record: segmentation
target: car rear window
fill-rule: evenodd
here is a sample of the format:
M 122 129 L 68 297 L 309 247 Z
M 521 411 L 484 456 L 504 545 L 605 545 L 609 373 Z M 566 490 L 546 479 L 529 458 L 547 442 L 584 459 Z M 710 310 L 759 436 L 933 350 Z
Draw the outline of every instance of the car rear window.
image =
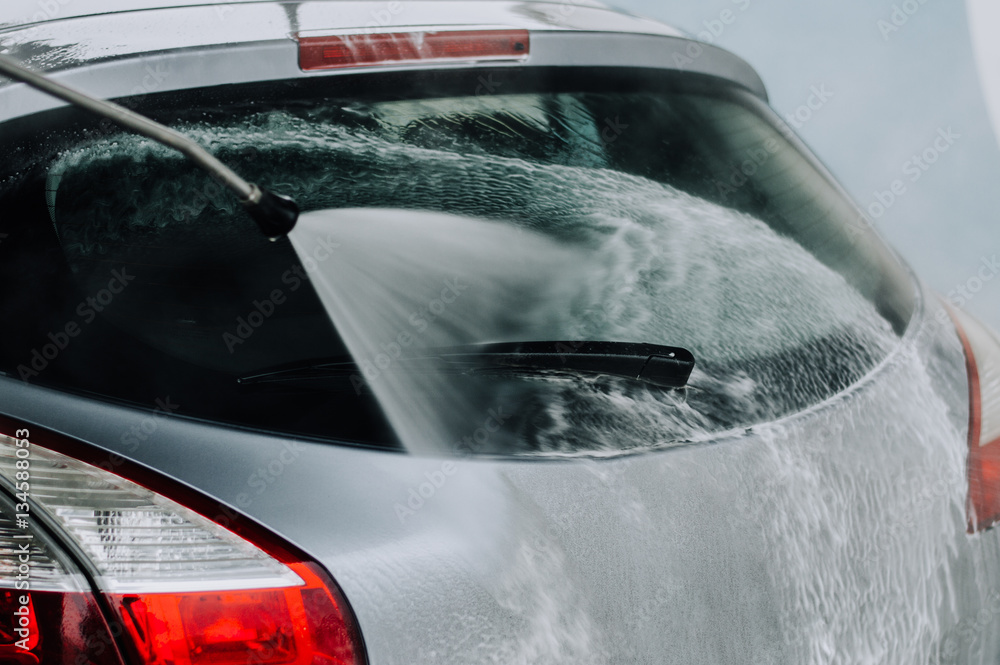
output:
M 675 445 L 793 413 L 846 389 L 874 368 L 897 343 L 912 311 L 913 286 L 896 261 L 861 221 L 856 208 L 761 102 L 741 88 L 699 76 L 614 70 L 563 70 L 412 73 L 347 77 L 340 84 L 294 83 L 231 87 L 131 100 L 130 104 L 198 140 L 248 179 L 293 197 L 304 210 L 367 208 L 463 215 L 524 228 L 567 246 L 587 245 L 604 282 L 549 335 L 562 340 L 604 340 L 684 347 L 695 355 L 697 367 L 685 391 L 668 390 L 629 380 L 563 372 L 529 377 L 477 376 L 485 408 L 449 421 L 448 444 L 490 454 L 574 453 Z M 351 356 L 317 292 L 316 265 L 339 248 L 335 232 L 313 258 L 298 255 L 289 242 L 262 239 L 235 199 L 176 153 L 73 112 L 63 111 L 0 128 L 13 164 L 0 189 L 0 277 L 4 284 L 0 312 L 5 321 L 0 371 L 19 380 L 150 407 L 169 399 L 180 415 L 296 436 L 396 449 L 404 438 L 362 369 L 342 380 L 249 383 L 240 380 L 279 368 Z M 507 435 L 479 442 L 469 437 L 495 404 Z M 435 322 L 429 309 L 404 313 L 413 334 Z M 400 329 L 370 330 L 373 339 L 391 347 Z M 449 408 L 424 396 L 421 409 Z M 476 342 L 522 341 L 495 335 Z

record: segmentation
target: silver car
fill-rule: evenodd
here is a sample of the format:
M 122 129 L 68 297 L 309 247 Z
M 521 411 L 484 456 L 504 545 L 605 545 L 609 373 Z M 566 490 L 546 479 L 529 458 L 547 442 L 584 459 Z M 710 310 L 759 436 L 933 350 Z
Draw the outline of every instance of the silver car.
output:
M 305 214 L 287 237 L 265 238 L 225 188 L 174 150 L 6 79 L 0 91 L 0 662 L 23 664 L 597 664 L 1000 663 L 1000 510 L 1000 338 L 927 290 L 877 235 L 845 192 L 769 107 L 760 77 L 740 58 L 667 26 L 585 2 L 160 1 L 42 0 L 22 14 L 0 8 L 0 51 L 61 82 L 118 103 L 192 138 L 241 175 L 294 200 Z

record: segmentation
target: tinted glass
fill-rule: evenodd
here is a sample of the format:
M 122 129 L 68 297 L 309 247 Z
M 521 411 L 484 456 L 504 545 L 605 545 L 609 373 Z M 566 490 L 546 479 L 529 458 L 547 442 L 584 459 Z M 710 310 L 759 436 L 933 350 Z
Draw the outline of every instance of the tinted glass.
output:
M 758 100 L 745 91 L 711 80 L 621 72 L 565 72 L 393 75 L 354 80 L 335 96 L 304 85 L 199 91 L 183 99 L 149 98 L 137 105 L 203 143 L 250 180 L 294 197 L 304 209 L 386 208 L 462 215 L 523 228 L 593 257 L 597 286 L 545 332 L 546 339 L 636 342 L 682 347 L 694 352 L 698 366 L 686 391 L 671 391 L 626 379 L 568 372 L 515 377 L 478 376 L 488 406 L 504 395 L 509 435 L 471 446 L 478 453 L 577 451 L 670 445 L 774 418 L 822 401 L 862 378 L 891 350 L 910 315 L 912 287 L 896 262 L 860 222 L 855 207 Z M 149 406 L 169 397 L 183 415 L 298 435 L 388 447 L 399 445 L 376 397 L 349 372 L 340 379 L 249 385 L 238 380 L 278 368 L 350 356 L 314 289 L 315 268 L 285 241 L 263 240 L 229 194 L 170 150 L 65 113 L 46 118 L 51 130 L 26 137 L 8 127 L 7 140 L 19 168 L 4 184 L 0 255 L 4 290 L 0 311 L 5 320 L 2 370 L 23 380 Z M 406 317 L 404 326 L 373 333 L 387 349 L 402 331 L 419 335 L 435 319 L 429 310 Z M 460 443 L 482 414 L 456 419 L 449 440 Z M 534 336 L 511 325 L 511 332 L 470 342 L 520 341 Z M 338 248 L 335 233 L 313 258 L 321 262 Z

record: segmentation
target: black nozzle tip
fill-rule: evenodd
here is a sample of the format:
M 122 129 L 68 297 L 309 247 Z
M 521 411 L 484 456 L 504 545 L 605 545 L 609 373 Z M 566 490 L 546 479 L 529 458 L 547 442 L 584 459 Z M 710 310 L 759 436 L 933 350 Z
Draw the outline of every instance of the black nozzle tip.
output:
M 273 241 L 277 240 L 288 235 L 297 223 L 300 213 L 298 205 L 290 198 L 255 187 L 254 196 L 244 202 L 246 210 L 256 223 L 264 235 Z

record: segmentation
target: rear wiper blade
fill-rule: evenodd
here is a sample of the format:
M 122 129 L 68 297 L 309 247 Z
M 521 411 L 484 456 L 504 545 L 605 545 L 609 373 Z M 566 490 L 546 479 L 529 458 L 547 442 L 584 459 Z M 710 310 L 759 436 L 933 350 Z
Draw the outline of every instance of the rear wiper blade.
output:
M 442 362 L 468 364 L 476 369 L 522 371 L 562 371 L 623 377 L 670 388 L 684 388 L 696 363 L 693 354 L 685 349 L 648 344 L 615 342 L 552 342 L 546 341 L 496 344 L 436 350 Z
M 426 349 L 420 355 L 398 359 L 401 368 L 410 371 L 457 372 L 461 373 L 498 372 L 517 374 L 543 372 L 567 372 L 622 377 L 662 387 L 676 389 L 685 387 L 695 365 L 695 359 L 690 351 L 680 348 L 648 344 L 600 341 L 555 342 L 547 341 L 509 343 Z M 360 374 L 360 369 L 348 356 L 273 369 L 238 379 L 240 385 L 287 384 L 306 384 L 340 380 Z

